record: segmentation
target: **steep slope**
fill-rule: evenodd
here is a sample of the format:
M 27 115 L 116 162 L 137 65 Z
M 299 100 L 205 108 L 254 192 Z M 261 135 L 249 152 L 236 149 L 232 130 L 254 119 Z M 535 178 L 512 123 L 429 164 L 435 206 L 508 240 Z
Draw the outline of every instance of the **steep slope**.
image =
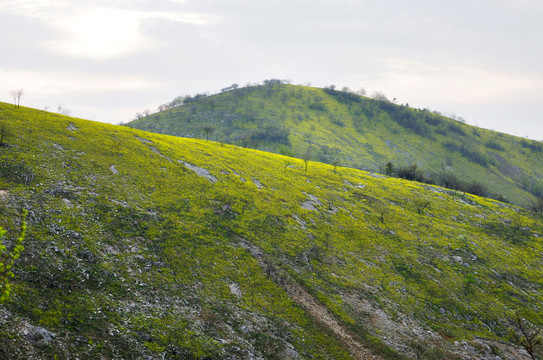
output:
M 337 159 L 340 164 L 351 167 L 382 172 L 387 162 L 391 162 L 395 167 L 416 165 L 438 184 L 448 186 L 453 173 L 459 181 L 482 184 L 487 188 L 481 192 L 504 197 L 517 204 L 528 206 L 534 199 L 534 195 L 543 197 L 543 143 L 524 139 L 467 125 L 432 112 L 363 97 L 348 92 L 280 84 L 272 84 L 238 89 L 211 96 L 197 96 L 186 99 L 184 104 L 178 101 L 161 107 L 164 111 L 130 122 L 128 126 L 148 131 L 185 137 L 202 138 L 209 136 L 215 140 L 268 151 L 330 163 Z M 203 130 L 205 126 L 213 132 L 206 134 Z
M 159 135 L 118 126 L 105 125 L 0 103 L 1 125 L 11 134 L 0 149 L 0 226 L 15 234 L 21 208 L 29 209 L 26 248 L 16 266 L 12 301 L 0 306 L 0 358 L 133 358 L 316 359 L 415 359 L 422 345 L 427 358 L 528 359 L 509 337 L 517 310 L 535 326 L 543 326 L 541 315 L 543 281 L 541 265 L 543 227 L 540 219 L 510 206 L 492 200 L 351 169 L 310 162 L 306 171 L 302 160 L 213 142 Z

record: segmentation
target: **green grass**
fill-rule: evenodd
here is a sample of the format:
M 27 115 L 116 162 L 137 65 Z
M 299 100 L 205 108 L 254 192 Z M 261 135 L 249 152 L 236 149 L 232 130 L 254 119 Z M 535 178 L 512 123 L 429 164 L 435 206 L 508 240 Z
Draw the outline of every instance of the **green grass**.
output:
M 428 175 L 452 171 L 461 181 L 483 183 L 494 196 L 503 196 L 518 205 L 529 206 L 535 195 L 543 196 L 543 168 L 543 144 L 541 143 L 467 125 L 432 112 L 375 100 L 340 91 L 299 86 L 275 84 L 242 88 L 207 97 L 130 122 L 128 126 L 153 132 L 191 138 L 207 138 L 202 129 L 206 126 L 214 128 L 212 140 L 303 158 L 311 145 L 310 156 L 312 160 L 328 163 L 338 160 L 341 165 L 360 169 L 384 172 L 385 163 L 392 162 L 396 168 L 415 164 Z
M 351 358 L 342 340 L 291 297 L 272 270 L 282 275 L 284 281 L 309 293 L 358 341 L 385 359 L 413 358 L 408 345 L 417 327 L 436 334 L 435 348 L 456 352 L 454 341 L 507 341 L 513 312 L 519 308 L 534 325 L 543 326 L 541 314 L 543 283 L 541 269 L 543 226 L 540 219 L 518 208 L 488 199 L 348 168 L 310 161 L 307 172 L 301 159 L 209 141 L 154 134 L 124 127 L 97 123 L 0 103 L 0 116 L 12 134 L 0 150 L 0 188 L 8 193 L 0 199 L 0 226 L 12 234 L 4 240 L 8 246 L 18 228 L 17 220 L 21 207 L 29 210 L 25 249 L 16 265 L 12 300 L 4 306 L 9 313 L 0 332 L 0 354 L 60 358 L 91 358 L 100 355 L 110 358 L 152 357 L 211 358 L 246 358 L 249 353 L 268 359 L 283 359 L 296 352 L 302 358 L 332 359 Z M 26 324 L 41 326 L 57 335 L 55 341 L 42 347 L 32 346 L 18 330 Z M 217 181 L 213 182 L 195 173 L 198 168 L 207 170 Z M 16 176 L 2 169 L 19 169 Z M 322 100 L 331 109 L 331 98 Z M 421 199 L 430 204 L 421 208 Z

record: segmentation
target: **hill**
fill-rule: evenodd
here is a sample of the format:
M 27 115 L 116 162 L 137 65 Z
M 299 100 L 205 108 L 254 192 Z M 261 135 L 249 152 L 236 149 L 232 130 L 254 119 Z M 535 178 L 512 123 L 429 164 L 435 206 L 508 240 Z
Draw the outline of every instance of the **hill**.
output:
M 11 301 L 0 306 L 0 358 L 16 359 L 73 358 L 140 359 L 463 359 L 528 359 L 527 353 L 515 345 L 516 311 L 532 326 L 542 327 L 543 281 L 541 263 L 543 228 L 541 218 L 498 201 L 432 186 L 311 161 L 306 165 L 302 160 L 216 142 L 154 134 L 124 127 L 103 124 L 0 103 L 0 126 L 6 135 L 0 148 L 0 226 L 9 231 L 3 242 L 10 247 L 20 225 L 20 209 L 28 209 L 25 248 L 15 266 Z
M 417 178 L 436 184 L 509 201 L 527 207 L 534 201 L 534 196 L 543 198 L 543 143 L 524 139 L 468 125 L 433 112 L 395 104 L 381 94 L 378 100 L 328 88 L 323 89 L 283 84 L 268 80 L 265 85 L 231 89 L 212 96 L 198 95 L 175 100 L 160 107 L 161 111 L 130 122 L 127 126 L 153 132 L 193 138 L 210 138 L 218 141 L 328 163 L 338 163 L 344 166 L 384 173 L 386 164 L 390 162 L 396 170 L 406 169 L 415 164 L 421 172 Z

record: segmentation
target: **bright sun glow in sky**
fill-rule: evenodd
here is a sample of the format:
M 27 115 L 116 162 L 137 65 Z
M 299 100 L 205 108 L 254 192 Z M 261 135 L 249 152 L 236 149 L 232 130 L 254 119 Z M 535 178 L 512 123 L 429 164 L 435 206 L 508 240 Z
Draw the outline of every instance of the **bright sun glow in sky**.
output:
M 62 36 L 58 39 L 46 41 L 45 46 L 53 51 L 63 55 L 79 58 L 89 58 L 99 60 L 124 56 L 150 48 L 153 42 L 153 38 L 146 38 L 139 29 L 140 20 L 137 13 L 132 13 L 115 9 L 97 8 L 84 13 L 76 14 L 71 18 L 58 24 Z
M 353 89 L 365 88 L 367 92 L 380 91 L 399 102 L 461 116 L 469 123 L 536 139 L 543 139 L 543 53 L 539 45 L 543 27 L 543 3 L 533 0 L 461 0 L 453 2 L 382 0 L 265 0 L 261 1 L 233 0 L 227 2 L 215 0 L 95 0 L 84 2 L 72 0 L 24 0 L 12 1 L 0 0 L 0 33 L 3 37 L 0 61 L 0 101 L 10 101 L 9 90 L 25 88 L 24 105 L 51 109 L 61 102 L 79 117 L 113 123 L 126 122 L 143 109 L 153 109 L 179 95 L 214 91 L 234 83 L 243 85 L 271 78 L 289 79 L 300 84 L 348 86 Z

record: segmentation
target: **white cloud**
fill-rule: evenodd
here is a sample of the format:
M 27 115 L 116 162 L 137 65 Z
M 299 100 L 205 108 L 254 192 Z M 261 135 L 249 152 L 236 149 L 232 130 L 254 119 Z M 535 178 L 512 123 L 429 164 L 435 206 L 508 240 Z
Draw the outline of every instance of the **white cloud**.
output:
M 78 93 L 83 94 L 111 92 L 133 92 L 145 90 L 153 90 L 161 88 L 163 85 L 158 82 L 139 77 L 131 76 L 97 76 L 87 73 L 67 72 L 61 71 L 47 72 L 28 70 L 20 70 L 0 69 L 0 78 L 2 78 L 0 85 L 0 94 L 8 94 L 10 90 L 22 88 L 29 97 L 37 98 L 54 97 L 62 97 L 68 94 L 74 94 Z
M 519 72 L 470 66 L 434 65 L 417 62 L 401 60 L 387 60 L 388 70 L 369 84 L 373 88 L 383 90 L 391 96 L 396 96 L 404 98 L 409 101 L 443 102 L 471 104 L 489 104 L 502 101 L 506 101 L 541 98 L 543 94 L 543 77 L 539 74 L 530 74 Z
M 0 11 L 8 12 L 37 19 L 58 30 L 58 37 L 43 42 L 43 46 L 48 50 L 57 54 L 79 58 L 88 58 L 96 60 L 104 60 L 121 57 L 147 50 L 159 44 L 159 40 L 145 35 L 142 30 L 142 24 L 149 21 L 158 20 L 164 20 L 199 26 L 205 26 L 221 18 L 206 14 L 177 11 L 156 11 L 134 10 L 109 6 L 97 6 L 81 2 L 33 0 L 20 0 L 12 6 L 6 1 L 0 0 Z

